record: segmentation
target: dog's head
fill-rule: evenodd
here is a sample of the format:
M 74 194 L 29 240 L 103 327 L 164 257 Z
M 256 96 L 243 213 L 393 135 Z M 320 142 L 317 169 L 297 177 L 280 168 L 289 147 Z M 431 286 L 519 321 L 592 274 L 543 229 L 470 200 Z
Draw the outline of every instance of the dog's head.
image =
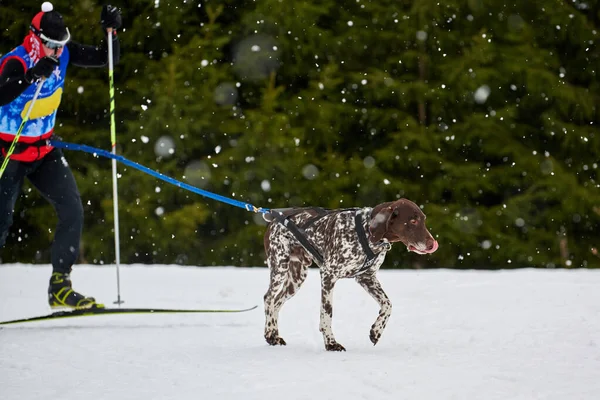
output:
M 427 254 L 435 252 L 438 248 L 438 242 L 432 237 L 425 224 L 426 216 L 416 204 L 406 199 L 401 199 L 394 202 L 383 203 L 373 208 L 369 225 L 370 240 L 374 243 L 386 238 L 390 243 L 401 242 L 405 244 L 408 250 L 420 254 Z

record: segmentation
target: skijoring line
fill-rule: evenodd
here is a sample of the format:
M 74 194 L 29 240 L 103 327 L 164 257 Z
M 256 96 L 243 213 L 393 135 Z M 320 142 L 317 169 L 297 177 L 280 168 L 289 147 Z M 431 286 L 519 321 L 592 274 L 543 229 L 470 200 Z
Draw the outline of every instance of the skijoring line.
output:
M 56 140 L 49 140 L 48 144 L 56 148 L 60 148 L 70 150 L 76 150 L 116 160 L 126 165 L 141 171 L 178 187 L 209 198 L 257 213 L 265 214 L 271 211 L 269 209 L 253 206 L 253 205 L 212 193 L 179 181 L 123 157 L 104 150 L 85 145 L 69 143 Z

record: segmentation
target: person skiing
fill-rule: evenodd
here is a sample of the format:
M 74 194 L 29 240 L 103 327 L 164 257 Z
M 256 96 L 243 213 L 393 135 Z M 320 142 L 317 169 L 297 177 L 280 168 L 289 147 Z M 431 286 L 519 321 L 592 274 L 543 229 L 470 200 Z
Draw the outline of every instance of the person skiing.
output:
M 105 67 L 108 63 L 108 50 L 106 42 L 108 33 L 112 31 L 113 51 L 113 61 L 119 63 L 120 47 L 116 32 L 122 22 L 121 13 L 117 7 L 106 5 L 102 8 L 100 22 L 105 32 L 105 39 L 100 46 L 82 45 L 70 40 L 71 36 L 61 14 L 54 10 L 51 2 L 43 2 L 41 11 L 32 18 L 29 32 L 22 44 L 0 58 L 0 162 L 4 161 L 29 107 L 33 103 L 29 118 L 22 128 L 21 134 L 0 178 L 0 248 L 4 247 L 13 218 L 14 207 L 25 177 L 51 203 L 58 217 L 58 221 L 51 250 L 52 273 L 48 289 L 48 304 L 54 309 L 64 308 L 71 309 L 102 307 L 93 297 L 84 296 L 73 289 L 70 277 L 71 270 L 78 257 L 83 223 L 83 208 L 76 182 L 62 151 L 49 145 L 48 140 L 54 133 L 57 110 L 61 100 L 68 64 L 83 67 Z M 37 98 L 34 98 L 38 85 L 42 85 Z

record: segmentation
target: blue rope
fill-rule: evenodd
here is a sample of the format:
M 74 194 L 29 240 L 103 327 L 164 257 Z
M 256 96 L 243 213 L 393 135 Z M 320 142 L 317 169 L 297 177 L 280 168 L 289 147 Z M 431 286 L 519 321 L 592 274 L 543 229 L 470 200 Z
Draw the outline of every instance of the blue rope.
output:
M 139 164 L 129 160 L 123 157 L 104 150 L 85 145 L 75 144 L 54 140 L 50 140 L 49 144 L 56 148 L 61 148 L 69 150 L 76 150 L 102 156 L 108 158 L 114 159 L 124 164 L 139 170 L 150 175 L 181 188 L 203 196 L 241 208 L 243 208 L 248 211 L 258 212 L 265 214 L 269 212 L 269 209 L 262 208 L 258 208 L 248 203 L 246 203 L 206 191 L 176 180 Z

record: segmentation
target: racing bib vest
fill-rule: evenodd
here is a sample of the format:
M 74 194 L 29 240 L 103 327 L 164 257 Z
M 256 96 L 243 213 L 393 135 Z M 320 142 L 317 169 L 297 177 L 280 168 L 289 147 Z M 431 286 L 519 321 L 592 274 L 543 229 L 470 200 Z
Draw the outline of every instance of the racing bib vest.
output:
M 66 45 L 59 59 L 59 64 L 50 77 L 46 79 L 29 115 L 29 120 L 25 123 L 18 142 L 26 146 L 24 150 L 10 156 L 12 160 L 31 162 L 40 159 L 52 150 L 52 147 L 41 143 L 52 135 L 56 119 L 57 111 L 61 101 L 68 62 L 69 62 L 69 53 Z M 26 114 L 31 104 L 39 82 L 33 82 L 20 96 L 10 103 L 0 107 L 0 139 L 9 143 L 13 141 Z M 26 70 L 36 65 L 31 56 L 36 53 L 27 51 L 25 45 L 21 45 L 0 58 L 0 72 L 8 58 L 18 58 L 23 64 Z M 7 150 L 2 150 L 4 156 Z M 31 147 L 26 144 L 33 144 Z

